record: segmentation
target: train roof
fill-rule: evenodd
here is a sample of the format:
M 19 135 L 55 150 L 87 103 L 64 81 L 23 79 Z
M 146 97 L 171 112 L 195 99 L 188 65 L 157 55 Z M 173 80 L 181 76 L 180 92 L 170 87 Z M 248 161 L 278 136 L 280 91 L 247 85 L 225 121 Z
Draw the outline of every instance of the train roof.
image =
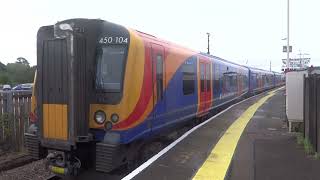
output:
M 150 40 L 166 44 L 166 45 L 174 47 L 179 48 L 190 51 L 196 53 L 194 54 L 198 53 L 198 52 L 194 50 L 181 45 L 170 41 L 164 40 L 166 39 L 158 38 L 158 37 L 148 33 L 135 29 L 130 28 L 128 28 L 132 30 L 139 35 Z
M 236 63 L 219 57 L 209 54 L 202 52 L 198 52 L 198 54 L 199 54 L 206 57 L 212 58 L 212 59 L 220 61 L 226 63 L 236 66 L 241 67 L 245 69 L 256 71 L 258 71 L 268 73 L 274 73 L 274 72 L 257 68 L 255 68 L 239 64 Z M 191 51 L 195 53 L 197 53 L 197 52 L 191 49 L 185 47 L 181 45 L 162 39 L 150 34 L 138 30 L 132 29 L 136 32 L 144 37 L 157 41 L 173 46 L 184 49 Z
M 279 75 L 283 75 L 283 73 L 275 72 L 277 71 L 272 71 L 274 74 Z
M 245 69 L 248 69 L 256 71 L 260 71 L 268 73 L 275 73 L 273 72 L 257 68 L 254 68 L 247 66 L 235 63 L 236 62 L 229 61 L 225 59 L 212 55 L 202 52 L 196 51 L 178 44 L 162 39 L 155 36 L 151 34 L 141 31 L 135 29 L 127 28 L 134 31 L 140 35 L 146 38 L 151 39 L 155 41 L 160 41 L 158 42 L 164 43 L 171 46 L 175 46 L 175 47 L 191 51 L 197 54 L 198 54 L 211 58 L 215 60 L 218 60 L 223 62 L 228 63 L 235 66 L 241 67 Z M 92 20 L 106 22 L 109 22 L 104 20 L 98 19 L 84 19 L 79 18 L 75 19 L 69 19 L 64 21 L 69 21 L 88 20 Z M 62 22 L 64 22 L 63 20 Z
M 237 66 L 239 66 L 243 68 L 247 69 L 249 68 L 240 64 L 235 63 L 231 61 L 229 61 L 227 60 L 213 55 L 202 52 L 200 52 L 200 54 L 214 59 L 215 60 L 221 61 L 227 63 Z
M 274 74 L 274 72 L 272 71 L 270 71 L 262 69 L 252 67 L 248 67 L 251 71 L 260 72 L 269 73 L 270 74 Z

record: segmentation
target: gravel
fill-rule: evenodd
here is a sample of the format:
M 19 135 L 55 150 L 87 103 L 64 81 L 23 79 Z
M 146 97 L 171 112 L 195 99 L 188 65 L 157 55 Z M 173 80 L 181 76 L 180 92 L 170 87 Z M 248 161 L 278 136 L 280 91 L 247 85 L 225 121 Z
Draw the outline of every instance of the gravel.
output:
M 52 174 L 50 171 L 45 168 L 45 161 L 43 160 L 38 160 L 26 165 L 16 168 L 6 171 L 0 172 L 0 180 L 44 180 L 53 175 Z

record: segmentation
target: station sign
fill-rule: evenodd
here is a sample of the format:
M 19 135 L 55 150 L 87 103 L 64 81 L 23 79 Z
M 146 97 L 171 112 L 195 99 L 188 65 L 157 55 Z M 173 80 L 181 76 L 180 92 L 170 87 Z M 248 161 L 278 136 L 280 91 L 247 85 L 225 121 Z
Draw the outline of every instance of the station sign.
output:
M 302 69 L 307 68 L 310 62 L 311 58 L 292 58 L 294 59 L 289 59 L 289 68 L 292 69 Z M 282 64 L 282 69 L 286 69 L 287 65 L 287 59 L 282 59 L 283 65 Z
M 287 46 L 283 46 L 283 52 L 287 52 Z M 292 52 L 292 46 L 289 46 L 289 52 Z
M 296 64 L 309 64 L 311 59 L 312 58 L 290 58 L 289 61 L 291 65 L 291 63 Z M 286 65 L 287 61 L 287 59 L 282 59 L 283 64 Z

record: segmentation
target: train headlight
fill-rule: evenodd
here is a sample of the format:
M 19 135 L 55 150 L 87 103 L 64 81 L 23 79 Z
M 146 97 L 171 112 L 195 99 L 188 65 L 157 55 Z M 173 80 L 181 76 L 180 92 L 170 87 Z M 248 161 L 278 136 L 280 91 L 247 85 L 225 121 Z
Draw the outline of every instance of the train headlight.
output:
M 96 122 L 96 123 L 101 124 L 103 124 L 104 123 L 106 119 L 106 115 L 103 111 L 99 110 L 100 111 L 95 112 L 94 118 Z
M 114 123 L 118 122 L 119 118 L 118 114 L 115 113 L 111 115 L 111 121 Z
M 107 131 L 112 129 L 112 125 L 113 126 L 111 122 L 109 121 L 105 123 L 105 130 L 107 130 Z

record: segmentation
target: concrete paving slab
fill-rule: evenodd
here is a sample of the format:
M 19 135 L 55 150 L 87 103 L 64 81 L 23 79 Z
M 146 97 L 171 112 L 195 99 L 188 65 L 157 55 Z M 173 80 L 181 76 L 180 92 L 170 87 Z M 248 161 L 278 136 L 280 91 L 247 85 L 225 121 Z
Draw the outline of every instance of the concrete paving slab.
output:
M 320 179 L 320 161 L 307 156 L 303 150 L 302 147 L 297 145 L 295 135 L 288 132 L 285 120 L 285 102 L 284 89 L 269 99 L 269 103 L 265 103 L 261 108 L 262 110 L 256 112 L 256 116 L 265 116 L 265 118 L 252 118 L 241 137 L 236 151 L 234 155 L 233 160 L 229 169 L 229 173 L 227 179 L 232 180 L 299 180 Z

